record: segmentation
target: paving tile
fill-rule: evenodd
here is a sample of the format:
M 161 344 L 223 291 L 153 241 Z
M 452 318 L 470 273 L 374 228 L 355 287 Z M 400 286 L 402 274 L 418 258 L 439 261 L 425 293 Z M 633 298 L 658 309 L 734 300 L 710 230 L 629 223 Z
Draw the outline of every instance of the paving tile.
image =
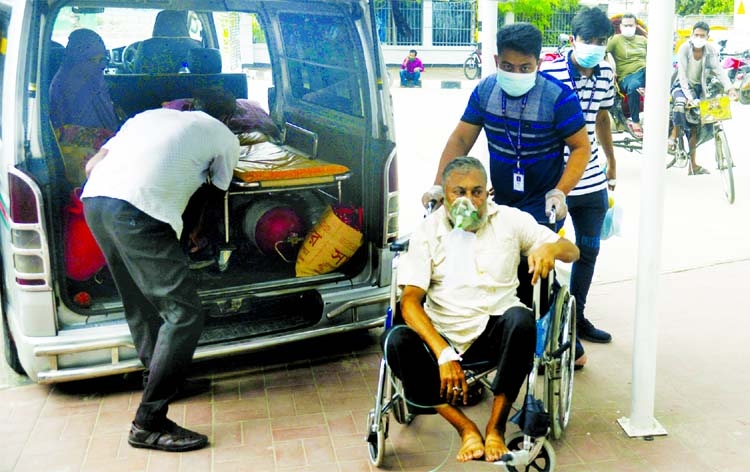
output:
M 307 465 L 315 465 L 334 464 L 334 469 L 336 462 L 336 456 L 330 437 L 326 436 L 304 439 L 303 441 L 303 445 L 307 462 Z
M 215 402 L 213 404 L 214 423 L 230 423 L 249 419 L 264 418 L 268 418 L 268 408 L 266 399 L 261 397 L 248 400 L 239 400 L 239 399 Z
M 291 441 L 277 441 L 274 445 L 274 450 L 275 460 L 278 467 L 280 469 L 295 467 L 301 467 L 307 465 L 306 460 L 304 446 L 302 440 L 293 440 Z

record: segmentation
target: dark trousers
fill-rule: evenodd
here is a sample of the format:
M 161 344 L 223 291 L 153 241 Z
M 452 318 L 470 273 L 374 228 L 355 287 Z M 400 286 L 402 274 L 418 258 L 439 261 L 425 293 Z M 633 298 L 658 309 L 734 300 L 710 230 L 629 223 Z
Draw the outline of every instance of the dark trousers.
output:
M 488 361 L 497 366 L 497 372 L 493 381 L 492 390 L 495 395 L 503 394 L 512 401 L 516 398 L 525 378 L 531 370 L 536 339 L 536 327 L 533 313 L 526 307 L 512 307 L 501 316 L 491 316 L 485 330 L 462 356 L 462 365 Z M 387 361 L 394 373 L 402 382 L 406 399 L 419 406 L 430 407 L 445 403 L 445 399 L 440 397 L 440 378 L 437 360 L 424 342 L 416 332 L 406 325 L 396 325 L 385 334 L 384 350 Z
M 567 197 L 568 211 L 572 221 L 576 237 L 576 244 L 580 251 L 580 258 L 572 264 L 570 287 L 571 294 L 576 298 L 576 315 L 578 320 L 584 317 L 584 311 L 587 297 L 592 281 L 600 246 L 600 237 L 602 227 L 608 206 L 608 192 L 604 190 L 588 194 Z
M 630 116 L 633 122 L 640 122 L 641 100 L 641 96 L 637 89 L 645 87 L 645 79 L 646 69 L 644 68 L 627 76 L 620 81 L 619 86 L 621 90 L 627 97 Z
M 126 318 L 140 359 L 148 372 L 148 379 L 135 418 L 136 424 L 147 429 L 158 429 L 166 417 L 169 402 L 185 378 L 204 324 L 204 316 L 194 280 L 190 276 L 186 258 L 172 227 L 147 215 L 125 201 L 103 197 L 83 199 L 86 220 L 105 257 L 123 302 Z

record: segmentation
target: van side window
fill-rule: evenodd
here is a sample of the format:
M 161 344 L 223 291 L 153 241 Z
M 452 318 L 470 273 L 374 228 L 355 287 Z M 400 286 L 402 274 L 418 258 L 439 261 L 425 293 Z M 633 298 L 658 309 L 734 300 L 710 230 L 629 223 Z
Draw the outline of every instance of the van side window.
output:
M 5 8 L 3 5 L 0 9 L 0 91 L 3 90 L 3 80 L 7 47 L 8 41 L 7 35 L 10 16 L 10 11 Z M 2 112 L 3 107 L 2 98 L 2 94 L 0 94 L 0 112 Z M 0 122 L 0 132 L 2 132 L 2 125 Z
M 363 65 L 358 62 L 361 55 L 360 47 L 350 36 L 346 24 L 341 24 L 341 18 L 321 15 L 283 14 L 279 16 L 285 53 L 288 59 L 290 87 L 295 98 L 354 116 L 364 116 L 359 78 Z

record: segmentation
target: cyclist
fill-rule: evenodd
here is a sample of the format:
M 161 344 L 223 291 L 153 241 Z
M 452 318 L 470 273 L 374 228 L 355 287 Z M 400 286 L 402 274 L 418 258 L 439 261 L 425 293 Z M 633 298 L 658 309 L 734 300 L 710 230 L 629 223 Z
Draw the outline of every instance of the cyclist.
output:
M 646 37 L 635 33 L 638 27 L 636 16 L 631 13 L 624 13 L 620 20 L 620 34 L 613 35 L 608 42 L 606 50 L 610 57 L 609 62 L 615 66 L 619 89 L 627 96 L 630 112 L 630 116 L 627 124 L 634 136 L 640 140 L 643 136 L 642 127 L 640 123 L 640 92 L 645 86 L 647 42 Z
M 681 45 L 677 53 L 677 70 L 673 78 L 671 91 L 673 103 L 673 126 L 669 140 L 669 152 L 675 151 L 677 138 L 688 125 L 685 113 L 685 106 L 698 106 L 700 99 L 704 98 L 709 79 L 714 76 L 718 77 L 731 99 L 737 99 L 737 91 L 732 85 L 720 63 L 718 49 L 713 45 L 707 42 L 710 31 L 709 24 L 699 20 L 693 27 L 690 39 Z M 690 163 L 688 170 L 689 175 L 709 174 L 709 171 L 695 163 L 700 123 L 690 125 L 688 139 Z

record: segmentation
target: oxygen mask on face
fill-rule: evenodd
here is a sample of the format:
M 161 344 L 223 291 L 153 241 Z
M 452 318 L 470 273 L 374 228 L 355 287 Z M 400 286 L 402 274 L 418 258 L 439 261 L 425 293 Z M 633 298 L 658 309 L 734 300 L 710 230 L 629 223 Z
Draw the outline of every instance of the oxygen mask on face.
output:
M 467 231 L 472 231 L 477 230 L 481 222 L 481 219 L 476 208 L 468 197 L 459 197 L 450 204 L 450 218 L 453 223 L 453 227 Z

